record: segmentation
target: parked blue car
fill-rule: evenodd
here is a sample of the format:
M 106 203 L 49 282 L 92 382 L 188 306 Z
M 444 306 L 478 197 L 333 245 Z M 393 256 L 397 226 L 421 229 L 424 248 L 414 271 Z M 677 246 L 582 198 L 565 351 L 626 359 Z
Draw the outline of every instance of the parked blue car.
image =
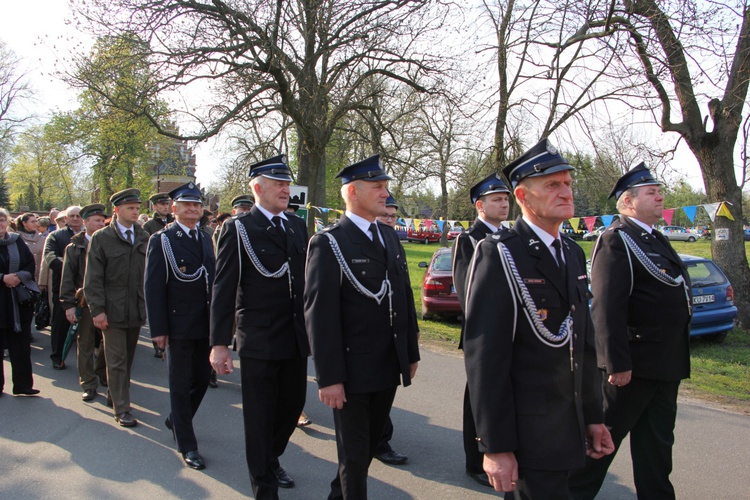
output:
M 724 340 L 727 334 L 734 326 L 734 322 L 738 312 L 733 302 L 734 294 L 732 287 L 723 271 L 711 259 L 681 254 L 680 257 L 686 265 L 691 279 L 693 295 L 693 315 L 691 323 L 691 337 L 703 337 L 720 342 Z
M 690 333 L 690 337 L 701 337 L 721 343 L 726 337 L 727 333 L 733 329 L 738 312 L 733 302 L 734 294 L 733 289 L 726 276 L 720 268 L 711 259 L 683 254 L 678 255 L 687 267 L 691 282 L 693 297 L 693 314 Z M 590 260 L 587 260 L 587 270 L 590 275 Z

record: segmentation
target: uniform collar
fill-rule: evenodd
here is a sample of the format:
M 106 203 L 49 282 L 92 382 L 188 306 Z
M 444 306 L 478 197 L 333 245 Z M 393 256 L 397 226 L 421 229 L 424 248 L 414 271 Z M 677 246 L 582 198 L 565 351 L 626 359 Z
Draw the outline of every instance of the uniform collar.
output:
M 496 232 L 500 229 L 499 228 L 491 224 L 485 220 L 480 216 L 479 217 L 478 215 L 477 220 L 482 222 L 483 223 L 490 229 L 492 233 Z
M 277 214 L 274 214 L 268 210 L 261 206 L 260 201 L 258 201 L 255 205 L 259 211 L 263 214 L 268 218 L 269 222 L 272 222 L 272 218 L 276 216 L 280 217 L 284 220 L 288 220 L 284 212 L 283 211 Z
M 653 226 L 650 226 L 632 216 L 627 216 L 631 221 L 637 225 L 650 234 L 653 234 L 654 229 Z
M 346 210 L 345 214 L 370 240 L 370 234 L 369 230 L 371 222 L 368 221 L 362 217 L 353 213 L 352 211 Z M 373 222 L 377 224 L 377 220 Z

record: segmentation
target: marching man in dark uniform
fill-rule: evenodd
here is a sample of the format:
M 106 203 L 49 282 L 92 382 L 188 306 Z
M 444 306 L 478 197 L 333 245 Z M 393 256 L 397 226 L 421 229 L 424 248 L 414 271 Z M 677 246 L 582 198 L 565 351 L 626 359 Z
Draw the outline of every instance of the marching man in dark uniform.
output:
M 384 430 L 379 444 L 376 450 L 375 457 L 382 462 L 389 465 L 403 465 L 408 461 L 408 457 L 393 450 L 390 444 L 394 430 L 392 420 L 389 414 L 385 424 Z M 377 217 L 379 221 L 395 229 L 397 223 L 398 217 L 397 213 L 398 205 L 395 199 L 390 193 L 385 203 L 385 213 Z M 413 328 L 418 329 L 416 311 L 410 308 L 409 311 L 415 313 L 409 321 L 413 322 Z M 406 288 L 409 295 L 408 299 L 412 304 L 414 301 L 411 286 Z
M 299 217 L 285 213 L 289 198 L 289 188 L 292 178 L 285 156 L 280 155 L 250 166 L 251 185 L 256 202 L 249 213 L 240 217 L 235 216 L 224 223 L 218 247 L 217 268 L 211 312 L 211 364 L 220 376 L 233 371 L 232 354 L 227 346 L 231 344 L 236 311 L 236 333 L 241 373 L 246 456 L 254 497 L 258 499 L 278 499 L 278 487 L 291 488 L 295 483 L 278 462 L 284 452 L 304 405 L 306 394 L 308 345 L 303 314 L 304 275 L 307 241 L 305 222 Z
M 123 427 L 137 426 L 137 420 L 131 415 L 130 394 L 130 374 L 140 330 L 146 319 L 143 286 L 148 235 L 137 222 L 141 203 L 139 189 L 129 188 L 113 194 L 110 198 L 115 213 L 110 225 L 94 233 L 89 244 L 84 281 L 84 292 L 95 327 L 102 330 L 105 354 L 107 365 L 108 401 L 114 409 L 116 421 Z
M 616 450 L 629 432 L 635 483 L 638 499 L 675 499 L 675 492 L 669 478 L 672 468 L 672 449 L 680 381 L 690 376 L 689 331 L 691 316 L 691 284 L 686 268 L 668 241 L 653 225 L 661 219 L 664 199 L 658 182 L 642 162 L 618 180 L 610 196 L 616 198 L 620 219 L 612 224 L 599 238 L 592 256 L 591 280 L 593 293 L 592 316 L 595 327 L 598 363 L 606 379 L 603 383 L 605 422 L 610 429 Z M 593 499 L 599 491 L 613 458 L 613 454 L 599 461 L 587 461 L 586 468 L 573 474 L 570 481 L 572 499 Z
M 479 448 L 484 454 L 484 469 L 492 486 L 498 491 L 517 491 L 515 498 L 543 500 L 568 500 L 568 471 L 583 467 L 586 455 L 598 458 L 613 451 L 610 434 L 603 424 L 600 376 L 597 370 L 593 331 L 587 304 L 589 295 L 584 253 L 573 241 L 560 234 L 560 224 L 574 214 L 571 167 L 545 139 L 503 169 L 514 188 L 514 194 L 522 212 L 512 229 L 492 234 L 477 246 L 467 284 L 464 348 L 470 399 L 475 421 Z
M 328 499 L 366 499 L 368 470 L 378 445 L 399 383 L 409 386 L 415 374 L 419 358 L 416 327 L 411 320 L 414 304 L 407 290 L 409 286 L 406 259 L 395 230 L 375 221 L 385 210 L 388 176 L 381 166 L 379 154 L 345 168 L 336 175 L 342 180 L 341 192 L 347 211 L 334 227 L 316 234 L 310 241 L 305 294 L 305 317 L 316 369 L 320 400 L 333 409 L 339 466 Z
M 497 174 L 493 173 L 475 185 L 470 190 L 470 198 L 477 211 L 477 217 L 470 229 L 466 232 L 460 234 L 453 245 L 453 281 L 462 309 L 466 311 L 466 280 L 475 248 L 488 234 L 494 233 L 501 229 L 501 223 L 508 218 L 510 203 L 510 190 Z M 476 439 L 477 434 L 472 413 L 467 383 L 464 395 L 463 408 L 463 434 L 466 474 L 483 486 L 490 486 L 488 478 L 483 469 L 483 455 L 479 450 Z M 463 349 L 463 327 L 458 348 Z
M 156 193 L 149 198 L 150 201 L 154 210 L 153 216 L 143 225 L 143 229 L 149 234 L 153 234 L 165 228 L 169 223 L 173 222 L 174 218 L 170 212 L 171 200 L 168 193 Z
M 173 189 L 169 194 L 172 200 L 175 222 L 153 235 L 149 240 L 146 263 L 145 293 L 149 327 L 152 339 L 167 355 L 171 412 L 164 424 L 172 431 L 185 463 L 190 467 L 199 470 L 205 468 L 205 461 L 198 451 L 197 441 L 192 422 L 208 387 L 210 370 L 209 355 L 209 311 L 215 263 L 210 237 L 196 229 L 203 212 L 202 196 L 199 189 L 191 182 Z
M 105 206 L 101 204 L 91 204 L 80 209 L 80 214 L 83 221 L 84 231 L 72 237 L 70 244 L 66 247 L 61 280 L 60 298 L 67 320 L 71 323 L 78 323 L 77 334 L 77 366 L 80 386 L 83 390 L 82 401 L 91 401 L 96 398 L 98 384 L 97 379 L 106 380 L 106 369 L 104 348 L 95 359 L 96 330 L 83 293 L 83 284 L 86 266 L 86 255 L 91 237 L 97 231 L 105 226 L 105 221 L 108 216 L 105 212 Z

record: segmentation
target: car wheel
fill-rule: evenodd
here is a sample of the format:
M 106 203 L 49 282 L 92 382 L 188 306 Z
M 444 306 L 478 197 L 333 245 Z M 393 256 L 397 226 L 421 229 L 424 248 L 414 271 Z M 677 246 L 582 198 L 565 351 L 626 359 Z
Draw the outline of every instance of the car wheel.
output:
M 705 336 L 710 342 L 717 343 L 723 343 L 726 338 L 728 331 L 718 333 Z
M 429 237 L 425 237 L 424 242 L 424 244 L 429 244 L 430 240 L 429 241 Z
M 692 243 L 696 241 L 696 238 L 692 236 L 691 236 L 689 237 L 688 237 L 687 241 Z

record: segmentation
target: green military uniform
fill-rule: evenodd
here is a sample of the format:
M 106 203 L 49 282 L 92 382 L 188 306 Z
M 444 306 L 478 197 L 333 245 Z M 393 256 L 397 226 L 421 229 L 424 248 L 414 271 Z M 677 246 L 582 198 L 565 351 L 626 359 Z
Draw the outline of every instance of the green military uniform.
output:
M 89 243 L 86 233 L 82 232 L 73 237 L 70 244 L 66 247 L 61 280 L 60 300 L 65 311 L 71 308 L 79 308 L 80 312 L 77 333 L 77 366 L 79 377 L 79 384 L 83 390 L 96 390 L 98 385 L 97 377 L 101 380 L 106 381 L 106 368 L 104 350 L 102 350 L 94 363 L 94 358 L 96 334 L 91 314 L 83 299 L 82 308 L 79 291 L 82 290 L 86 265 L 86 256 Z
M 106 313 L 108 325 L 103 331 L 105 352 L 107 360 L 108 395 L 118 416 L 130 411 L 130 396 L 129 392 L 130 372 L 141 326 L 145 323 L 144 283 L 145 259 L 149 235 L 137 223 L 132 226 L 134 240 L 132 244 L 120 232 L 117 221 L 114 216 L 109 226 L 98 231 L 92 236 L 87 257 L 84 290 L 91 314 L 94 319 L 101 313 Z M 128 189 L 115 194 L 111 199 L 115 206 L 133 202 L 133 195 L 140 204 L 138 189 Z

